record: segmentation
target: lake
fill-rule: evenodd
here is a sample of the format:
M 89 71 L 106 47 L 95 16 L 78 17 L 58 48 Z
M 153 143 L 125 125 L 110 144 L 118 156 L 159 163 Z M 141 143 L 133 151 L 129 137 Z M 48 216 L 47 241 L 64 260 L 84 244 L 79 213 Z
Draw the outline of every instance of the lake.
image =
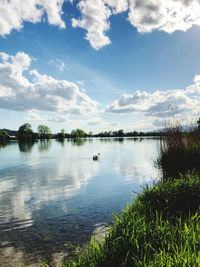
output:
M 158 157 L 159 149 L 159 139 L 155 138 L 105 138 L 103 139 L 89 139 L 76 142 L 69 140 L 63 142 L 55 140 L 46 140 L 29 143 L 20 144 L 16 141 L 10 142 L 6 147 L 0 147 L 0 258 L 1 266 L 39 266 L 39 262 L 49 262 L 53 265 L 74 250 L 74 246 L 81 245 L 90 240 L 91 236 L 104 227 L 104 223 L 110 223 L 112 219 L 112 213 L 121 211 L 127 202 L 129 203 L 142 189 L 142 185 L 151 184 L 160 176 L 158 170 L 154 168 L 154 161 Z M 100 152 L 98 161 L 93 161 L 92 156 Z

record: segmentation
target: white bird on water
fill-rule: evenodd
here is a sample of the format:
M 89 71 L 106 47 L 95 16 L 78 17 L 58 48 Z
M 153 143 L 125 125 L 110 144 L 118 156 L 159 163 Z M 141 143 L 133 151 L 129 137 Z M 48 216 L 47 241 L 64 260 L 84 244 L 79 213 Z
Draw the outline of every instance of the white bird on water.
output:
M 98 160 L 100 153 L 97 154 L 99 155 L 93 155 L 93 160 Z

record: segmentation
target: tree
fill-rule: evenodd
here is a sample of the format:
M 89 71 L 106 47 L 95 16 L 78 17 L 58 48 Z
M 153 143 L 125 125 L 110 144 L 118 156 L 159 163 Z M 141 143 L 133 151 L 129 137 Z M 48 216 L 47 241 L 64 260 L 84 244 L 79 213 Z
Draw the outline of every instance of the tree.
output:
M 63 129 L 61 129 L 61 132 L 57 134 L 57 138 L 60 139 L 64 139 L 65 137 L 65 130 Z
M 9 140 L 9 136 L 7 132 L 3 130 L 0 130 L 0 140 L 1 142 L 5 142 Z
M 123 137 L 125 134 L 124 135 L 124 130 L 122 129 L 118 130 L 117 136 L 118 135 L 119 137 Z
M 92 137 L 93 136 L 93 132 L 91 130 L 88 134 L 89 137 Z
M 61 135 L 64 140 L 65 137 L 65 130 L 63 129 L 61 129 Z
M 52 135 L 51 131 L 48 126 L 43 125 L 39 125 L 37 129 L 38 129 L 38 134 L 39 138 L 44 139 L 48 139 L 52 137 Z
M 86 134 L 82 129 L 75 129 L 77 130 L 72 130 L 71 133 L 71 137 L 75 139 L 83 138 L 87 135 Z
M 35 135 L 32 129 L 31 130 L 31 125 L 28 123 L 26 123 L 22 125 L 19 128 L 18 132 L 18 136 L 19 140 L 33 140 L 35 137 Z

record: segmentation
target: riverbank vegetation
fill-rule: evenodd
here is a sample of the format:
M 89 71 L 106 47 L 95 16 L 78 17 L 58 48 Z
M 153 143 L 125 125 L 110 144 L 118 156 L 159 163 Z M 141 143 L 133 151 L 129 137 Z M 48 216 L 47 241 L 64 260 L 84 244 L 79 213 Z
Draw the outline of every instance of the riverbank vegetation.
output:
M 114 217 L 114 221 L 105 239 L 102 243 L 98 243 L 93 240 L 90 244 L 83 249 L 76 260 L 67 262 L 62 266 L 81 266 L 109 266 L 107 267 L 121 266 L 200 266 L 200 223 L 199 209 L 200 203 L 200 178 L 197 174 L 192 174 L 189 179 L 188 176 L 181 176 L 170 181 L 162 181 L 151 188 L 146 187 L 133 203 L 127 206 L 123 212 Z
M 102 242 L 96 242 L 94 236 L 88 245 L 81 250 L 75 260 L 69 260 L 62 265 L 64 266 L 79 267 L 88 266 L 153 266 L 200 266 L 200 186 L 199 161 L 200 157 L 199 140 L 199 125 L 186 133 L 182 131 L 181 125 L 177 125 L 169 130 L 165 137 L 161 141 L 161 150 L 160 157 L 158 161 L 160 167 L 163 167 L 163 179 L 150 188 L 146 186 L 133 202 L 126 206 L 123 212 L 114 216 L 113 224 Z
M 162 169 L 164 177 L 171 177 L 180 173 L 184 174 L 193 170 L 200 171 L 200 120 L 197 121 L 197 126 L 190 127 L 186 132 L 178 121 L 174 127 L 167 127 L 165 131 L 165 135 L 161 135 L 161 150 L 159 159 L 157 161 L 158 165 Z
M 9 140 L 9 136 L 7 132 L 3 130 L 0 130 L 0 142 L 7 142 Z
M 25 123 L 19 127 L 18 131 L 13 131 L 8 129 L 0 130 L 6 132 L 8 135 L 9 139 L 27 140 L 44 139 L 49 139 L 53 138 L 55 139 L 62 140 L 66 138 L 71 139 L 91 138 L 95 137 L 99 137 L 103 138 L 108 137 L 114 137 L 112 138 L 119 137 L 132 137 L 153 136 L 158 136 L 163 135 L 163 133 L 156 131 L 158 132 L 140 132 L 134 131 L 130 132 L 126 132 L 122 129 L 115 131 L 106 131 L 95 134 L 94 135 L 91 131 L 87 133 L 83 130 L 78 128 L 77 129 L 73 129 L 70 133 L 65 132 L 65 129 L 61 129 L 60 133 L 56 133 L 52 134 L 52 132 L 48 126 L 44 125 L 39 125 L 37 128 L 37 133 L 32 130 L 31 124 L 27 123 Z

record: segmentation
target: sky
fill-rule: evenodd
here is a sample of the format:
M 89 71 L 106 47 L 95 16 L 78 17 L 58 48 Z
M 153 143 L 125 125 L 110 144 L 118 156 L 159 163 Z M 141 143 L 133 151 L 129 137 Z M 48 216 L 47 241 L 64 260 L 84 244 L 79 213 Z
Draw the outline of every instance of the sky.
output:
M 57 0 L 0 0 L 0 128 L 16 130 L 24 123 L 29 122 L 35 132 L 39 124 L 47 125 L 54 134 L 64 128 L 66 132 L 78 128 L 95 133 L 123 129 L 127 131 L 152 131 L 160 128 L 171 119 L 178 119 L 184 124 L 194 123 L 200 116 L 200 0 Z

